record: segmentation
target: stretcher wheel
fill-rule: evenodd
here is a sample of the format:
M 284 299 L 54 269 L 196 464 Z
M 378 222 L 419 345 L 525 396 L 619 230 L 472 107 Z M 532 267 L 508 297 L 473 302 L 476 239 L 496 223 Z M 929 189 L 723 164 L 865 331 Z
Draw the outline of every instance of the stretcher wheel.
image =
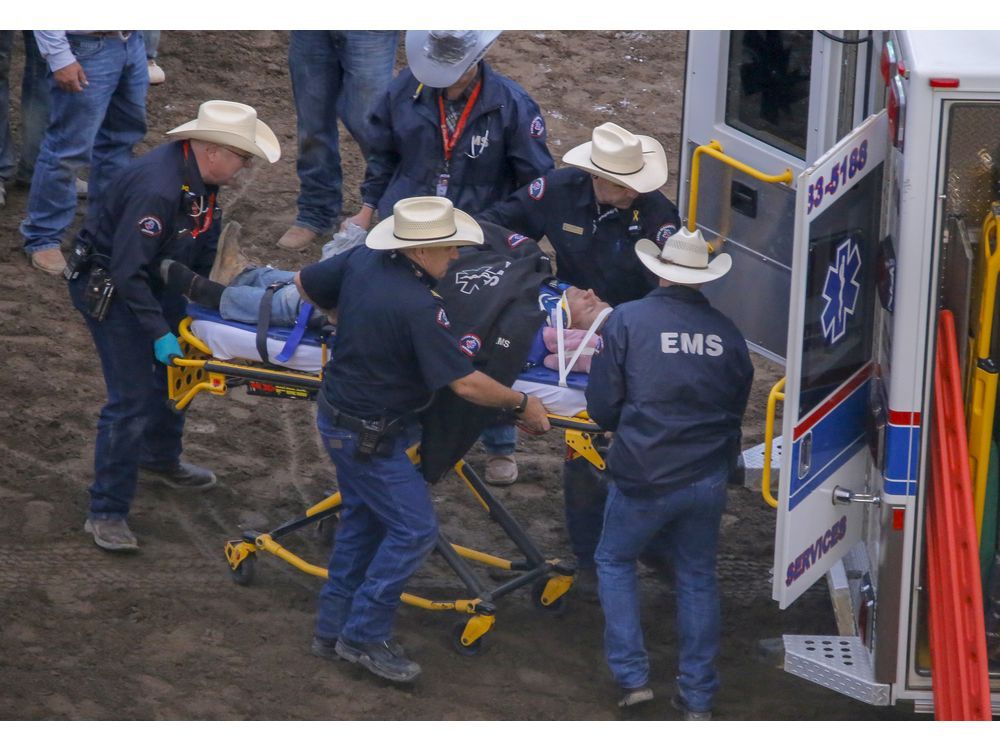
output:
M 551 614 L 558 615 L 566 611 L 567 604 L 567 598 L 565 594 L 549 604 L 542 603 L 542 596 L 548 582 L 548 578 L 537 579 L 532 586 L 531 597 L 536 608 Z
M 233 580 L 237 585 L 246 586 L 250 585 L 255 577 L 256 555 L 252 554 L 243 559 L 235 569 L 231 569 L 231 575 Z
M 478 655 L 483 650 L 485 636 L 482 636 L 471 644 L 467 645 L 462 643 L 462 638 L 466 624 L 465 622 L 459 622 L 454 625 L 451 631 L 449 641 L 453 650 L 460 655 L 470 657 Z

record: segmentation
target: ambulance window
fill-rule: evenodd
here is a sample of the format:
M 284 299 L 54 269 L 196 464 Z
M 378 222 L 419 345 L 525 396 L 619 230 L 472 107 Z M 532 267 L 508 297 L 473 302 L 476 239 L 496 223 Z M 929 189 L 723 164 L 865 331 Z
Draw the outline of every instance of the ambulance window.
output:
M 883 165 L 881 164 L 837 199 L 836 205 L 810 224 L 799 416 L 803 416 L 828 396 L 841 384 L 871 359 L 875 325 L 876 273 L 878 252 Z
M 805 158 L 807 134 L 809 93 L 813 35 L 811 31 L 732 31 L 730 37 L 725 124 L 801 159 Z

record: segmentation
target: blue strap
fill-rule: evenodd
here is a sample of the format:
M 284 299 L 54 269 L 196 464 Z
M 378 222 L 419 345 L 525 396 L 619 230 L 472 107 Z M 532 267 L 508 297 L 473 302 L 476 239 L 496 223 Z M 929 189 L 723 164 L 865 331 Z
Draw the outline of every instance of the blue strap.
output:
M 279 354 L 274 357 L 275 361 L 282 363 L 286 362 L 291 358 L 303 337 L 314 306 L 310 303 L 303 301 L 292 331 L 288 337 L 283 348 Z

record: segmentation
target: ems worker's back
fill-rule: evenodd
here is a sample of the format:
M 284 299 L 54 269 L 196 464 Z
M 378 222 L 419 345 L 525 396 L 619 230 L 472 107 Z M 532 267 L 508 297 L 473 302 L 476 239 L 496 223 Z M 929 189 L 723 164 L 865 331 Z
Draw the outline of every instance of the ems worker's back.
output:
M 609 456 L 609 471 L 624 493 L 632 496 L 650 496 L 675 489 L 715 469 L 733 465 L 740 449 L 742 417 L 752 383 L 753 369 L 743 337 L 731 321 L 712 307 L 698 290 L 683 285 L 656 288 L 643 299 L 621 305 L 613 312 L 602 331 L 603 347 L 594 358 L 587 390 L 588 413 L 603 427 L 617 432 Z

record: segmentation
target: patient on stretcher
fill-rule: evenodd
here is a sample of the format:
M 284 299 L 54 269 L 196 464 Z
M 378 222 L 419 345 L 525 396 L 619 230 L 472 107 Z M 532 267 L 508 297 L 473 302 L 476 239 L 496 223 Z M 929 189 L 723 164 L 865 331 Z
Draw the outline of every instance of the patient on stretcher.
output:
M 293 328 L 297 323 L 316 330 L 330 321 L 324 313 L 305 304 L 294 284 L 294 272 L 255 264 L 241 252 L 238 241 L 240 224 L 230 221 L 220 238 L 218 252 L 223 254 L 220 274 L 213 279 L 202 277 L 178 262 L 165 260 L 160 269 L 165 286 L 203 307 L 218 310 L 222 318 L 256 326 L 265 317 L 269 326 Z M 527 360 L 526 367 L 542 365 L 561 374 L 571 372 L 589 372 L 591 358 L 600 344 L 599 328 L 612 309 L 591 290 L 583 290 L 553 280 L 540 285 L 539 304 L 547 313 L 545 324 L 537 333 Z M 269 288 L 273 288 L 269 302 L 262 311 Z M 560 370 L 560 352 L 563 366 Z

